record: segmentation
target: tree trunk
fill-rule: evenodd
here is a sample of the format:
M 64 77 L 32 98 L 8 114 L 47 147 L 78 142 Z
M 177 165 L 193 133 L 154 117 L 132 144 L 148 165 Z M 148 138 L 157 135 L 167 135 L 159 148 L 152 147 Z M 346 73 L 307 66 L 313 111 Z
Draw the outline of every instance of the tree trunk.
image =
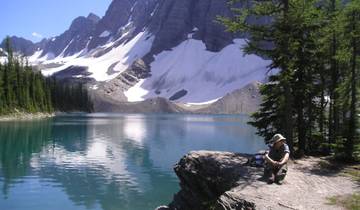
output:
M 332 78 L 330 90 L 330 96 L 331 104 L 330 102 L 329 121 L 329 144 L 333 144 L 339 134 L 339 117 L 338 92 L 337 90 L 338 86 L 339 74 L 337 62 L 335 58 L 337 51 L 337 41 L 335 32 L 332 32 L 331 49 L 331 58 L 330 62 L 331 66 L 331 74 L 332 74 L 331 78 Z M 336 8 L 335 1 L 335 0 L 332 0 L 331 11 L 333 16 L 335 13 Z
M 345 144 L 345 150 L 347 158 L 352 159 L 352 156 L 354 148 L 354 144 L 356 136 L 356 128 L 357 112 L 356 108 L 357 102 L 357 80 L 356 63 L 357 51 L 356 40 L 354 36 L 352 39 L 352 51 L 351 72 L 351 94 L 350 109 L 349 130 L 349 135 Z M 356 22 L 355 15 L 357 15 L 353 13 L 352 18 L 352 31 L 356 30 Z
M 320 109 L 319 126 L 320 135 L 321 135 L 324 140 L 325 135 L 324 128 L 324 126 L 325 116 L 324 116 L 326 104 L 325 101 L 325 78 L 323 74 L 323 72 L 321 72 L 321 94 Z

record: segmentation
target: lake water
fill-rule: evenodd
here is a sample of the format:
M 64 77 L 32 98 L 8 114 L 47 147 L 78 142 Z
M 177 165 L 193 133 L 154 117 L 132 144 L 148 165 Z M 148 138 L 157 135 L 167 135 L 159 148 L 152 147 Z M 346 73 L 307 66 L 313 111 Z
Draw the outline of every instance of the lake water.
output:
M 52 119 L 24 122 L 0 122 L 0 210 L 118 210 L 150 210 L 160 205 L 169 203 L 172 199 L 173 194 L 179 190 L 177 178 L 172 169 L 174 164 L 185 154 L 192 150 L 214 150 L 253 153 L 265 147 L 262 139 L 255 135 L 255 130 L 245 123 L 249 118 L 244 115 L 147 115 L 93 114 L 57 116 Z

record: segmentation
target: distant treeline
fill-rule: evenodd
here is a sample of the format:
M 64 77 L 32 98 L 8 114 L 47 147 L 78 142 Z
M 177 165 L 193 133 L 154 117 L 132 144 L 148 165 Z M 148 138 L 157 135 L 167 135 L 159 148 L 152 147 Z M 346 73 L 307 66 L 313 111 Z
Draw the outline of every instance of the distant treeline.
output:
M 351 160 L 360 156 L 359 125 L 359 101 L 360 47 L 360 0 L 280 0 L 276 1 L 264 0 L 253 0 L 251 6 L 240 10 L 235 8 L 236 15 L 232 18 L 221 18 L 229 30 L 235 32 L 241 31 L 249 34 L 251 38 L 245 49 L 246 53 L 253 53 L 272 59 L 269 70 L 275 69 L 278 73 L 270 77 L 268 83 L 262 86 L 261 91 L 263 102 L 259 111 L 253 114 L 253 120 L 251 124 L 257 128 L 259 134 L 269 141 L 275 133 L 281 133 L 285 135 L 291 150 L 299 156 L 323 152 L 327 154 L 331 154 Z M 234 2 L 247 0 L 228 0 Z M 265 17 L 269 21 L 264 21 Z
M 46 78 L 38 71 L 34 71 L 23 58 L 15 56 L 10 45 L 10 39 L 7 37 L 6 44 L 7 59 L 6 63 L 0 64 L 0 114 L 8 114 L 16 111 L 25 112 L 43 112 L 66 111 L 82 111 L 91 112 L 93 106 L 87 90 L 82 84 L 65 84 L 55 80 L 55 78 Z
M 51 96 L 53 107 L 56 111 L 68 112 L 71 111 L 76 111 L 93 112 L 93 104 L 86 87 L 81 83 L 70 84 L 57 81 L 55 78 L 48 78 L 47 83 L 51 90 Z

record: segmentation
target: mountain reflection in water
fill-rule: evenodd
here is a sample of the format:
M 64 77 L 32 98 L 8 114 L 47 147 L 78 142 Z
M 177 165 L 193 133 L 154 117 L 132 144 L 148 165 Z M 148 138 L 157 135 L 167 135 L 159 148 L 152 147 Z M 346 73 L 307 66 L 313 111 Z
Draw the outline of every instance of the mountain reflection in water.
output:
M 52 119 L 24 122 L 0 122 L 0 186 L 2 190 L 0 194 L 0 209 L 32 209 L 36 210 L 59 209 L 99 209 L 108 210 L 153 209 L 158 205 L 168 203 L 178 188 L 178 181 L 172 170 L 173 166 L 183 155 L 192 150 L 216 150 L 251 153 L 264 148 L 263 140 L 255 134 L 255 130 L 245 123 L 249 117 L 242 115 L 229 116 L 223 115 L 168 115 L 164 114 L 140 115 L 112 114 L 78 114 L 58 116 Z

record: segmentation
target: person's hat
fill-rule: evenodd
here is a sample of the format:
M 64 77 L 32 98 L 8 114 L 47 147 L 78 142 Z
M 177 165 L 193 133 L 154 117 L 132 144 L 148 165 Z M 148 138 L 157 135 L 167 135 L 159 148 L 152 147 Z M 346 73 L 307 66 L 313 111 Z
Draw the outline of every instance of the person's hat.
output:
M 271 142 L 273 144 L 274 144 L 280 141 L 285 140 L 287 139 L 280 134 L 276 134 L 272 137 Z

